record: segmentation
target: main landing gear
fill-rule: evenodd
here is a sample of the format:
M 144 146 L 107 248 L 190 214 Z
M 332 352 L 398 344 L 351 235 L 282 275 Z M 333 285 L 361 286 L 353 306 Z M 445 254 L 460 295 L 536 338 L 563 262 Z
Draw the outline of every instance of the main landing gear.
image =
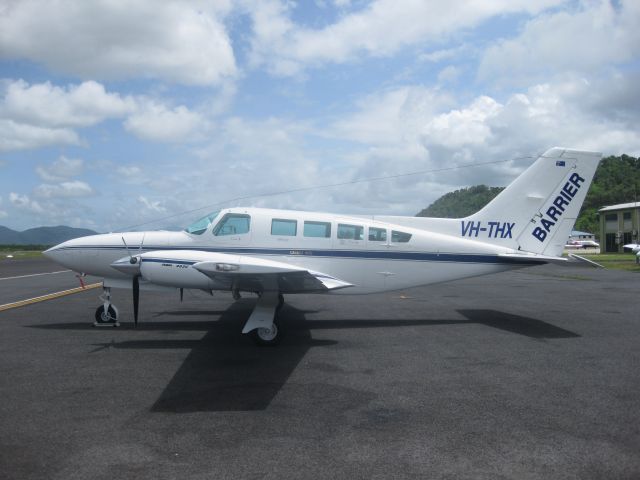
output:
M 284 298 L 282 294 L 276 291 L 265 291 L 260 294 L 257 302 L 241 333 L 249 333 L 256 344 L 263 346 L 270 346 L 277 345 L 281 340 L 283 331 L 277 317 L 278 313 L 284 304 Z M 96 327 L 116 327 L 120 326 L 118 319 L 118 310 L 111 302 L 111 287 L 103 287 L 103 292 L 100 298 L 104 303 L 97 308 L 95 315 L 95 321 L 93 325 Z
M 103 287 L 103 293 L 99 298 L 104 302 L 96 309 L 95 316 L 95 321 L 93 325 L 96 327 L 116 327 L 121 326 L 117 320 L 118 312 L 116 306 L 111 304 L 111 287 Z
M 259 297 L 254 309 L 246 323 L 242 333 L 249 333 L 256 344 L 263 346 L 270 346 L 277 345 L 281 340 L 283 331 L 277 318 L 278 313 L 284 304 L 284 299 L 283 295 L 277 292 L 263 292 Z

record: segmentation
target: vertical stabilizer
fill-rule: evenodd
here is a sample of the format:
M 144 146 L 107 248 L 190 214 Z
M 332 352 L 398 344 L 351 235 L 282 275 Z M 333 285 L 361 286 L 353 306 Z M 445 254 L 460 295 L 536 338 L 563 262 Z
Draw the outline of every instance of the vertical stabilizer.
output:
M 524 251 L 546 255 L 560 256 L 562 252 L 583 203 L 601 157 L 602 153 L 574 150 L 556 147 L 549 150 L 543 154 L 526 170 L 500 194 L 479 212 L 461 220 L 463 237 L 487 241 Z

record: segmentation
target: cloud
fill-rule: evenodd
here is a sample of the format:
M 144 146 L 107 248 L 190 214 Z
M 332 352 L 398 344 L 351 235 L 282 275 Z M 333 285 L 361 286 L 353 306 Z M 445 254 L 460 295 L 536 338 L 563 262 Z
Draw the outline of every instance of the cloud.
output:
M 637 26 L 640 21 L 640 3 L 632 0 L 623 1 L 614 6 L 613 2 L 601 0 L 590 2 L 580 2 L 577 12 L 565 11 L 543 14 L 527 22 L 521 32 L 516 38 L 501 40 L 486 50 L 482 58 L 478 72 L 479 78 L 493 81 L 497 78 L 502 82 L 529 82 L 563 72 L 576 72 L 589 73 L 602 70 L 604 65 L 617 65 L 637 59 L 640 48 L 640 31 Z
M 18 123 L 10 119 L 4 119 L 0 118 L 0 151 L 20 150 L 38 148 L 53 145 L 79 145 L 81 142 L 79 137 L 75 131 L 67 128 L 48 128 Z
M 131 97 L 122 98 L 118 93 L 106 93 L 104 86 L 94 81 L 89 81 L 76 85 L 70 85 L 65 88 L 52 85 L 50 82 L 30 85 L 21 79 L 8 84 L 0 109 L 0 114 L 6 118 L 10 118 L 14 121 L 35 126 L 55 128 L 92 126 L 108 118 L 114 118 L 121 117 L 135 109 L 135 103 Z
M 0 219 L 2 218 L 6 218 L 8 217 L 8 213 L 5 211 L 1 209 L 0 210 Z M 2 198 L 0 195 L 0 208 L 2 205 Z
M 439 72 L 437 77 L 438 83 L 443 84 L 452 83 L 457 80 L 461 73 L 461 68 L 453 65 L 449 65 L 444 68 Z
M 48 167 L 40 166 L 36 167 L 36 173 L 41 179 L 47 182 L 61 182 L 65 179 L 73 177 L 82 174 L 84 163 L 82 159 L 71 159 L 62 155 Z
M 94 192 L 92 188 L 85 182 L 77 180 L 72 181 L 67 181 L 56 184 L 42 184 L 36 187 L 34 191 L 35 195 L 42 198 L 59 198 L 84 197 L 92 195 Z
M 44 65 L 51 70 L 84 78 L 114 79 L 133 78 L 155 78 L 188 85 L 216 85 L 237 74 L 232 45 L 222 21 L 231 9 L 228 1 L 195 2 L 190 4 L 178 1 L 165 1 L 141 0 L 134 3 L 126 3 L 103 0 L 88 2 L 51 2 L 44 0 L 26 0 L 4 4 L 0 18 L 0 57 L 8 59 L 27 59 Z
M 64 88 L 53 85 L 49 82 L 31 85 L 21 80 L 6 82 L 0 106 L 0 150 L 7 151 L 39 148 L 52 145 L 78 145 L 82 143 L 74 128 L 92 126 L 106 119 L 123 116 L 137 107 L 134 101 L 131 97 L 123 98 L 118 93 L 107 93 L 102 85 L 92 81 L 82 83 L 78 85 L 70 85 Z
M 12 191 L 9 195 L 9 200 L 12 205 L 18 209 L 31 213 L 37 214 L 41 214 L 45 212 L 44 208 L 35 200 L 30 199 L 28 195 L 21 195 Z
M 509 95 L 504 100 L 490 95 L 479 95 L 467 101 L 458 100 L 451 91 L 415 85 L 388 89 L 364 96 L 358 101 L 356 110 L 330 123 L 325 132 L 351 144 L 340 160 L 351 166 L 344 178 L 367 178 L 415 171 L 442 170 L 435 173 L 360 185 L 348 193 L 352 205 L 366 205 L 372 212 L 377 205 L 382 210 L 412 214 L 446 192 L 464 185 L 487 184 L 501 187 L 507 184 L 530 163 L 530 159 L 512 160 L 517 157 L 528 157 L 554 146 L 589 149 L 610 154 L 640 154 L 640 143 L 638 99 L 633 97 L 634 81 L 614 75 L 593 82 L 577 77 L 537 84 Z M 466 165 L 501 160 L 506 162 L 471 169 Z M 621 105 L 626 101 L 630 102 L 625 111 L 612 105 Z M 612 106 L 609 112 L 602 105 Z
M 144 196 L 140 195 L 138 198 L 138 202 L 142 204 L 147 210 L 153 213 L 164 213 L 168 210 L 163 206 L 161 201 L 151 201 Z
M 435 114 L 452 105 L 453 97 L 444 90 L 417 85 L 387 89 L 364 96 L 356 102 L 355 110 L 348 114 L 342 116 L 330 124 L 329 130 L 330 134 L 338 137 L 371 145 L 400 144 L 405 140 L 417 137 L 423 126 L 426 119 L 430 118 Z
M 473 27 L 493 17 L 515 13 L 536 13 L 560 2 L 560 0 L 550 0 L 537 2 L 500 0 L 492 2 L 467 2 L 456 0 L 444 3 L 439 1 L 409 0 L 400 5 L 394 0 L 378 0 L 372 2 L 362 9 L 342 16 L 334 23 L 319 29 L 311 29 L 299 26 L 293 22 L 289 5 L 276 0 L 270 0 L 254 4 L 248 9 L 252 19 L 254 28 L 252 43 L 251 60 L 255 66 L 266 64 L 272 73 L 284 76 L 297 74 L 306 67 L 330 63 L 342 63 L 366 56 L 388 56 L 407 46 L 441 43 L 443 38 L 461 30 Z
M 123 96 L 118 93 L 109 93 L 102 84 L 92 81 L 61 87 L 53 85 L 49 82 L 30 85 L 22 80 L 5 82 L 4 96 L 0 102 L 0 151 L 30 149 L 53 145 L 78 145 L 82 143 L 75 129 L 90 127 L 112 118 L 124 118 L 124 129 L 144 140 L 163 142 L 175 142 L 197 138 L 209 125 L 204 116 L 182 105 L 173 108 L 159 100 L 143 96 Z M 223 88 L 222 101 L 226 103 L 235 90 Z M 222 106 L 213 101 L 210 106 L 219 110 Z
M 191 111 L 183 105 L 171 109 L 165 105 L 150 101 L 145 101 L 124 123 L 125 129 L 142 139 L 161 142 L 176 142 L 195 138 L 208 124 L 204 117 L 198 113 Z
M 139 176 L 142 172 L 139 166 L 131 165 L 123 165 L 116 168 L 116 173 L 123 177 L 130 178 L 134 178 Z

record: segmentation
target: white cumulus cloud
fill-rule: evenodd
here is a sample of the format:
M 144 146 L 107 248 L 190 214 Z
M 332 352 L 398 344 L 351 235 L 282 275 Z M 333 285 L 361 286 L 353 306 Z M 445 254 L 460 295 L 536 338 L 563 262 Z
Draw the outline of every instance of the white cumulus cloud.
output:
M 82 197 L 90 196 L 94 193 L 92 188 L 85 182 L 77 180 L 72 181 L 67 181 L 56 184 L 42 184 L 36 187 L 34 191 L 35 195 L 42 198 L 59 198 Z
M 542 14 L 527 22 L 519 35 L 514 38 L 501 40 L 486 50 L 481 61 L 479 69 L 479 77 L 483 79 L 501 79 L 501 83 L 517 81 L 531 82 L 533 76 L 541 78 L 567 71 L 590 73 L 601 69 L 606 65 L 617 65 L 636 59 L 640 50 L 640 2 L 633 0 L 624 0 L 617 4 L 604 0 L 580 2 L 577 11 L 564 11 Z
M 113 79 L 142 77 L 163 79 L 174 82 L 192 85 L 215 85 L 236 74 L 235 59 L 229 37 L 222 21 L 231 9 L 228 0 L 191 2 L 141 0 L 134 2 L 101 0 L 86 2 L 67 1 L 55 2 L 44 0 L 25 0 L 4 4 L 0 11 L 0 57 L 8 59 L 27 59 L 44 65 L 52 70 L 85 78 Z
M 475 26 L 495 16 L 517 13 L 536 13 L 562 1 L 550 0 L 534 2 L 523 0 L 498 0 L 490 2 L 468 2 L 461 0 L 443 2 L 436 0 L 375 0 L 360 10 L 351 12 L 341 17 L 334 23 L 319 29 L 311 29 L 298 25 L 293 21 L 289 3 L 276 0 L 265 0 L 248 8 L 253 21 L 252 60 L 255 65 L 266 64 L 273 73 L 280 75 L 292 75 L 298 73 L 307 66 L 315 66 L 325 63 L 341 63 L 355 59 L 363 54 L 367 56 L 381 56 L 390 55 L 405 47 L 414 45 L 439 44 L 443 38 L 461 30 Z
M 139 109 L 123 123 L 126 130 L 143 139 L 162 142 L 172 142 L 185 140 L 195 137 L 208 123 L 203 116 L 196 112 L 191 111 L 183 105 L 173 108 L 154 102 L 144 102 Z
M 107 93 L 104 86 L 94 81 L 89 81 L 76 85 L 70 85 L 63 87 L 53 85 L 49 82 L 30 85 L 21 79 L 8 84 L 0 109 L 0 115 L 18 122 L 35 126 L 56 128 L 71 127 L 85 127 L 94 125 L 108 118 L 122 117 L 135 108 L 134 100 L 129 97 L 123 98 L 117 93 Z
M 175 107 L 165 104 L 162 99 L 156 99 L 143 96 L 124 96 L 118 93 L 107 92 L 103 85 L 94 81 L 60 87 L 47 82 L 31 85 L 22 80 L 5 82 L 3 96 L 0 100 L 0 151 L 5 151 L 38 148 L 53 145 L 78 145 L 83 143 L 76 129 L 91 127 L 110 118 L 120 118 L 124 120 L 124 128 L 145 141 L 176 142 L 195 139 L 209 124 L 205 116 L 182 105 Z
M 40 166 L 36 167 L 36 173 L 41 179 L 47 182 L 61 182 L 66 179 L 82 174 L 84 162 L 82 159 L 76 159 L 68 158 L 62 155 L 48 167 Z
M 37 214 L 41 214 L 45 212 L 45 210 L 36 200 L 32 200 L 28 195 L 21 195 L 12 191 L 9 195 L 9 200 L 12 205 L 18 209 L 31 213 Z
M 0 151 L 5 151 L 31 149 L 52 145 L 77 145 L 81 143 L 80 139 L 76 132 L 71 129 L 65 128 L 49 128 L 19 123 L 9 119 L 0 118 Z

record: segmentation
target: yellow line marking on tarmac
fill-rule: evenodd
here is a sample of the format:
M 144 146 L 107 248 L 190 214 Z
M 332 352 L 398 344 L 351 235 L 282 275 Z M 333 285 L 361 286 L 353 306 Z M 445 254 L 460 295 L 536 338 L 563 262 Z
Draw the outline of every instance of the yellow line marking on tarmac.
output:
M 0 305 L 0 312 L 3 311 L 28 305 L 37 303 L 65 296 L 96 288 L 102 287 L 102 282 L 98 283 L 90 284 L 83 287 L 78 287 L 71 289 L 36 297 L 2 305 Z

